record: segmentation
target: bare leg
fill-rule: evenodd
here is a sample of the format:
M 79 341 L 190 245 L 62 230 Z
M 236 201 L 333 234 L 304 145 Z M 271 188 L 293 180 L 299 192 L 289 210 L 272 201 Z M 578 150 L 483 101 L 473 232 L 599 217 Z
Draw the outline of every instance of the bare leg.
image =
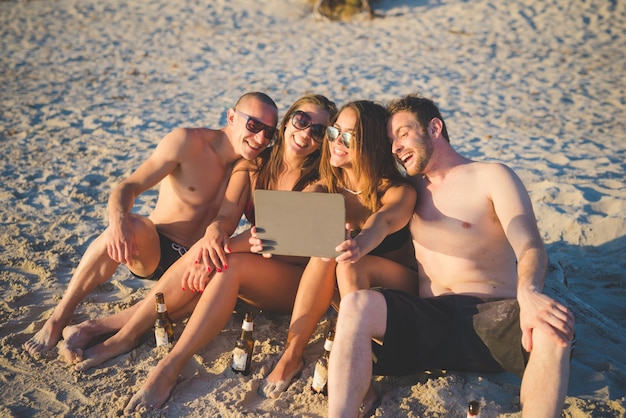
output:
M 163 292 L 177 297 L 176 284 L 184 265 L 184 261 L 172 265 L 160 282 L 155 285 L 143 300 L 128 308 L 114 314 L 93 320 L 88 320 L 76 325 L 65 327 L 63 331 L 63 340 L 59 345 L 59 352 L 68 363 L 75 363 L 83 360 L 83 350 L 95 337 L 119 331 L 125 324 L 129 323 L 140 307 L 142 303 L 147 303 L 154 308 L 154 295 L 158 292 Z M 168 311 L 174 322 L 188 317 L 196 303 L 189 303 L 195 296 L 191 293 L 185 294 L 189 298 L 177 299 L 172 304 L 168 297 Z
M 23 346 L 29 353 L 44 352 L 54 347 L 60 338 L 63 328 L 68 324 L 77 305 L 92 291 L 99 285 L 110 278 L 119 265 L 108 257 L 102 234 L 90 245 L 80 262 L 61 300 L 50 317 L 43 326 L 32 338 L 25 342 Z
M 387 317 L 387 308 L 383 294 L 369 290 L 360 290 L 346 295 L 342 300 L 337 325 L 335 338 L 329 361 L 328 397 L 330 418 L 341 417 L 357 417 L 362 402 L 366 396 L 371 384 L 372 373 L 371 338 L 382 339 L 385 332 Z
M 144 408 L 150 409 L 159 408 L 166 402 L 177 381 L 179 373 L 190 358 L 205 345 L 209 343 L 225 326 L 233 310 L 237 299 L 238 283 L 222 274 L 217 274 L 208 285 L 202 295 L 182 334 L 172 349 L 157 365 L 141 388 L 131 399 L 125 409 L 125 414 L 131 414 Z
M 60 338 L 63 330 L 69 322 L 74 311 L 80 302 L 100 284 L 108 280 L 118 267 L 118 263 L 109 257 L 106 248 L 105 231 L 90 245 L 81 260 L 61 300 L 41 330 L 22 346 L 30 353 L 47 351 L 55 346 Z M 140 255 L 130 268 L 139 275 L 149 275 L 156 267 L 160 258 L 160 251 L 156 229 L 149 219 L 137 216 L 133 216 L 133 227 L 137 240 Z
M 88 320 L 75 325 L 65 327 L 62 334 L 63 338 L 59 345 L 59 354 L 70 364 L 78 362 L 83 360 L 83 350 L 95 337 L 106 334 L 115 332 L 121 329 L 125 324 L 129 322 L 142 303 L 151 300 L 152 291 L 145 299 L 126 309 L 115 314 L 94 320 Z
M 354 291 L 362 289 L 369 289 L 373 287 L 380 287 L 401 290 L 414 294 L 418 294 L 418 285 L 417 272 L 403 265 L 391 260 L 385 258 L 374 256 L 364 256 L 356 263 L 342 263 L 337 266 L 337 281 L 341 296 L 344 296 Z
M 110 333 L 116 332 L 122 328 L 124 324 L 128 323 L 139 309 L 141 303 L 147 303 L 154 308 L 154 294 L 158 291 L 163 291 L 163 287 L 154 286 L 145 299 L 126 309 L 115 314 L 94 320 L 88 320 L 73 326 L 68 326 L 64 328 L 63 333 L 64 338 L 59 345 L 59 354 L 63 356 L 68 363 L 75 363 L 82 360 L 82 354 L 83 350 L 95 337 Z M 195 307 L 195 303 L 188 303 L 174 312 L 174 311 L 168 307 L 172 313 L 170 315 L 173 321 L 179 321 L 189 316 Z M 190 300 L 197 296 L 189 293 Z
M 553 338 L 545 334 L 539 329 L 534 329 L 532 336 L 533 340 L 532 351 L 522 379 L 521 392 L 522 413 L 523 417 L 561 417 L 569 380 L 570 356 L 570 346 L 563 347 L 555 343 Z
M 125 314 L 113 314 L 117 321 L 121 316 L 127 319 L 118 332 L 103 342 L 84 351 L 79 347 L 68 347 L 72 353 L 62 352 L 68 362 L 76 363 L 76 370 L 84 370 L 96 366 L 109 359 L 129 351 L 135 347 L 140 337 L 153 326 L 156 316 L 154 300 L 154 294 L 159 291 L 164 293 L 168 310 L 174 320 L 181 319 L 181 312 L 185 314 L 191 311 L 188 305 L 195 306 L 201 294 L 181 290 L 180 281 L 181 276 L 190 261 L 191 257 L 186 254 L 171 266 L 151 290 L 146 298 L 127 310 Z M 107 327 L 107 319 L 100 319 L 95 327 L 98 332 L 104 331 Z
M 328 309 L 333 295 L 335 284 L 335 269 L 336 263 L 332 261 L 325 261 L 319 258 L 311 258 L 302 277 L 297 293 L 284 352 L 275 367 L 267 377 L 262 388 L 264 394 L 270 398 L 275 398 L 286 390 L 294 376 L 298 374 L 303 368 L 303 354 L 311 335 L 312 335 L 319 320 Z
M 134 305 L 117 313 L 92 320 L 88 320 L 73 326 L 67 326 L 63 331 L 64 340 L 60 346 L 60 352 L 70 364 L 82 360 L 82 351 L 94 337 L 115 332 L 119 330 L 133 318 L 143 300 Z M 162 292 L 170 296 L 166 298 L 169 313 L 174 321 L 186 318 L 193 310 L 194 304 L 187 303 L 194 297 L 192 291 L 185 297 L 179 298 L 181 294 L 175 291 L 180 284 L 180 279 L 188 266 L 193 261 L 192 254 L 196 253 L 191 250 L 174 263 L 165 273 L 144 299 L 153 307 L 154 295 L 158 292 Z M 172 304 L 171 297 L 175 298 Z
M 288 311 L 292 308 L 299 280 L 303 270 L 301 266 L 292 265 L 252 254 L 230 254 L 229 259 L 229 268 L 222 273 L 216 274 L 206 287 L 180 338 L 171 351 L 158 364 L 142 387 L 131 399 L 125 409 L 125 414 L 131 414 L 144 408 L 148 409 L 159 408 L 164 404 L 175 386 L 179 373 L 190 358 L 217 335 L 228 321 L 236 302 L 238 293 L 245 295 L 245 299 L 264 309 L 281 312 Z

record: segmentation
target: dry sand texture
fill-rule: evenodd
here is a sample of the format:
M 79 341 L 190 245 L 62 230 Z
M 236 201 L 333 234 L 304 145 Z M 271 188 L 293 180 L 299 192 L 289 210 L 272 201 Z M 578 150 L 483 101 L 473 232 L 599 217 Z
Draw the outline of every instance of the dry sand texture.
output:
M 165 352 L 155 348 L 149 334 L 139 348 L 82 375 L 71 371 L 53 352 L 32 359 L 19 346 L 42 325 L 60 297 L 85 247 L 105 226 L 104 209 L 111 187 L 137 167 L 166 133 L 177 126 L 221 126 L 225 110 L 246 90 L 268 91 L 283 111 L 306 91 L 326 94 L 339 104 L 361 98 L 386 101 L 417 90 L 435 99 L 444 113 L 455 147 L 470 158 L 505 162 L 517 171 L 528 187 L 551 260 L 546 290 L 571 306 L 577 316 L 578 343 L 565 410 L 566 417 L 623 417 L 625 413 L 626 373 L 625 257 L 626 243 L 625 132 L 626 2 L 611 0 L 484 0 L 378 1 L 373 7 L 385 17 L 344 23 L 315 21 L 304 0 L 126 1 L 61 0 L 0 2 L 0 271 L 2 287 L 0 301 L 0 416 L 115 416 Z M 150 416 L 325 416 L 326 400 L 308 392 L 315 358 L 322 352 L 322 322 L 306 354 L 307 365 L 300 379 L 279 400 L 265 400 L 255 390 L 282 348 L 290 318 L 263 314 L 256 319 L 255 372 L 246 379 L 232 373 L 228 368 L 232 345 L 241 325 L 239 312 L 220 336 L 189 362 L 166 408 Z M 483 403 L 483 417 L 517 416 L 519 382 L 511 376 L 447 373 L 380 379 L 375 384 L 384 397 L 376 416 L 463 416 L 469 398 Z M 75 322 L 116 311 L 145 295 L 144 284 L 120 269 L 111 282 L 94 292 L 76 311 Z M 136 210 L 147 215 L 157 192 L 153 191 L 138 199 Z

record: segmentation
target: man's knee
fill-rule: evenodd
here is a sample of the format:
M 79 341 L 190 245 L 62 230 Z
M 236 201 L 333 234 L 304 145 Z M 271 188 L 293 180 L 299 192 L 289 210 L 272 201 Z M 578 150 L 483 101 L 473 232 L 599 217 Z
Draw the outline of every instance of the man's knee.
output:
M 571 354 L 573 350 L 573 343 L 571 340 L 565 345 L 553 335 L 544 330 L 538 328 L 533 330 L 532 339 L 533 337 L 533 346 L 531 355 L 541 356 L 552 361 L 563 361 L 569 362 L 571 358 Z
M 384 296 L 379 292 L 371 290 L 359 290 L 348 294 L 342 298 L 339 311 L 338 322 L 350 323 L 355 327 L 371 329 L 372 333 L 377 335 L 383 333 L 386 322 L 386 302 Z
M 134 214 L 130 214 L 129 217 L 131 227 L 137 239 L 141 239 L 152 240 L 156 237 L 158 237 L 158 233 L 155 225 L 149 218 Z
M 353 313 L 351 312 L 362 314 L 366 312 L 370 309 L 372 309 L 372 305 L 374 302 L 375 296 L 380 293 L 374 291 L 368 290 L 357 290 L 359 291 L 352 292 L 342 298 L 340 306 L 340 312 Z

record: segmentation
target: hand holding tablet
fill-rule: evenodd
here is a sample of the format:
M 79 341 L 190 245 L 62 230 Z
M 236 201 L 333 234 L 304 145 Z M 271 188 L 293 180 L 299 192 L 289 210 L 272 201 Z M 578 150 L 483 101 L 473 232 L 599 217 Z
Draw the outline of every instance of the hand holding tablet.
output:
M 322 193 L 266 190 L 255 190 L 254 195 L 255 214 L 257 237 L 263 240 L 263 252 L 279 255 L 304 256 L 313 256 L 329 258 L 334 258 L 340 254 L 334 248 L 345 240 L 345 204 L 344 197 L 337 193 Z

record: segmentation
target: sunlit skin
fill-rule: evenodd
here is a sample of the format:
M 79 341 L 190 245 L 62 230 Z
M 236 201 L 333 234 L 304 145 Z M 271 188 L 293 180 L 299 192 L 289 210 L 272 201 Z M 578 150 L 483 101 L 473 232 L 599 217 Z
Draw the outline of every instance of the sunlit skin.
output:
M 190 265 L 182 278 L 182 287 L 191 286 L 186 288 L 196 291 L 202 290 L 206 279 L 205 268 L 208 272 L 217 267 L 219 273 L 227 264 L 227 253 L 232 252 L 229 235 L 224 233 L 220 226 L 219 214 L 218 219 L 208 227 L 204 237 L 200 242 L 200 249 L 196 252 L 195 263 L 200 265 Z M 305 158 L 320 148 L 321 142 L 315 141 L 312 137 L 310 128 L 299 130 L 292 126 L 291 122 L 287 122 L 285 129 L 284 141 L 286 157 L 283 162 L 284 169 L 278 180 L 278 190 L 291 190 L 292 186 L 296 182 L 300 172 L 300 166 Z M 307 113 L 311 118 L 311 124 L 328 125 L 328 113 L 314 104 L 305 103 L 297 109 Z M 223 208 L 220 212 L 232 212 L 234 208 Z M 244 244 L 249 244 L 246 239 Z M 246 251 L 250 248 L 246 246 Z
M 251 132 L 244 128 L 241 133 L 241 137 L 239 142 L 240 146 L 239 152 L 244 159 L 248 160 L 252 160 L 269 145 L 270 139 L 266 138 L 263 130 L 257 133 Z M 247 115 L 251 116 L 268 126 L 272 127 L 276 127 L 276 118 L 272 115 L 268 114 L 265 108 L 267 105 L 258 101 L 247 101 L 237 106 L 239 111 Z M 232 109 L 228 110 L 228 119 L 230 123 L 235 123 L 234 119 L 240 119 L 237 126 L 245 125 L 246 118 Z
M 228 123 L 221 129 L 195 128 L 177 128 L 162 139 L 151 156 L 133 173 L 114 188 L 108 202 L 108 228 L 90 244 L 77 267 L 61 300 L 40 331 L 24 344 L 24 349 L 32 354 L 49 350 L 57 344 L 64 328 L 69 322 L 76 307 L 88 294 L 111 277 L 120 264 L 125 264 L 131 272 L 141 277 L 147 277 L 155 271 L 161 257 L 157 231 L 182 246 L 188 248 L 201 237 L 204 230 L 216 215 L 233 165 L 241 157 L 249 159 L 255 158 L 269 144 L 263 133 L 255 134 L 246 129 L 244 123 L 235 123 L 237 114 L 231 108 L 227 115 Z M 241 109 L 269 126 L 276 126 L 277 112 L 275 107 L 254 97 L 244 96 L 238 105 Z M 154 208 L 148 217 L 130 213 L 137 196 L 159 183 L 159 195 Z M 118 322 L 109 322 L 110 332 L 124 325 L 124 317 Z
M 183 274 L 182 293 L 199 292 L 183 310 L 189 310 L 190 305 L 196 306 L 181 337 L 170 353 L 160 362 L 139 391 L 132 397 L 125 409 L 126 415 L 143 409 L 159 408 L 165 403 L 176 383 L 178 375 L 191 356 L 214 338 L 225 325 L 234 307 L 237 296 L 251 304 L 265 310 L 288 314 L 292 309 L 299 281 L 306 267 L 301 257 L 285 258 L 281 257 L 265 258 L 257 254 L 234 253 L 228 233 L 221 232 L 217 229 L 208 228 L 206 233 L 213 236 L 205 236 L 206 241 L 199 242 L 200 250 L 190 251 L 190 259 Z M 305 158 L 320 147 L 320 143 L 313 140 L 310 129 L 295 129 L 290 122 L 285 125 L 283 169 L 278 179 L 277 190 L 291 190 L 299 175 L 300 167 Z M 327 111 L 313 104 L 305 103 L 298 108 L 311 116 L 312 123 L 327 125 L 329 116 Z M 206 273 L 219 265 L 220 272 Z M 172 285 L 172 293 L 177 294 L 175 285 Z M 153 315 L 152 311 L 146 309 L 146 314 Z M 176 283 L 176 276 L 172 275 L 172 281 Z
M 345 146 L 338 137 L 336 140 L 329 144 L 331 152 L 330 164 L 335 167 L 340 167 L 348 169 L 351 168 L 352 163 L 350 150 Z M 336 121 L 333 125 L 342 132 L 349 132 L 355 135 L 355 129 L 357 121 L 357 116 L 355 111 L 351 109 L 345 109 L 340 114 Z M 354 183 L 358 186 L 358 181 Z
M 547 255 L 537 227 L 530 198 L 521 181 L 512 170 L 501 164 L 472 161 L 458 154 L 443 136 L 443 122 L 435 117 L 423 128 L 412 113 L 401 110 L 391 116 L 387 129 L 392 151 L 412 177 L 418 197 L 411 223 L 411 229 L 416 259 L 419 263 L 419 296 L 425 298 L 451 294 L 516 299 L 519 305 L 523 347 L 531 353 L 522 381 L 520 394 L 524 417 L 560 417 L 569 375 L 569 351 L 574 328 L 574 317 L 566 307 L 541 292 L 547 263 Z M 335 340 L 331 354 L 329 376 L 329 418 L 356 416 L 359 406 L 371 393 L 371 338 L 384 341 L 387 317 L 387 306 L 382 293 L 367 290 L 352 293 L 342 300 Z
M 216 336 L 228 321 L 238 297 L 262 309 L 274 312 L 289 313 L 292 309 L 298 283 L 306 264 L 306 259 L 301 257 L 277 257 L 270 259 L 250 253 L 246 234 L 230 239 L 251 193 L 250 185 L 257 173 L 251 164 L 242 161 L 233 171 L 219 214 L 206 230 L 204 236 L 166 272 L 144 300 L 126 311 L 134 311 L 120 331 L 97 346 L 86 349 L 88 342 L 105 329 L 106 319 L 87 322 L 68 329 L 66 339 L 76 344 L 66 347 L 64 357 L 78 370 L 88 369 L 133 348 L 155 321 L 154 296 L 156 292 L 164 292 L 169 314 L 177 321 L 192 313 L 182 334 L 169 354 L 158 364 L 142 387 L 131 399 L 125 409 L 126 415 L 145 409 L 157 408 L 165 403 L 176 383 L 178 374 L 189 358 Z M 297 130 L 288 122 L 285 126 L 284 145 L 280 159 L 281 167 L 277 180 L 278 190 L 291 190 L 300 176 L 300 169 L 306 158 L 320 148 L 320 142 L 312 140 L 309 128 Z M 329 121 L 328 110 L 305 102 L 299 108 L 310 116 L 313 123 L 327 125 Z M 245 124 L 245 116 L 241 118 L 235 112 L 233 121 Z M 240 142 L 244 148 L 251 145 L 248 137 Z
M 357 175 L 357 167 L 365 162 L 359 161 L 355 145 L 361 140 L 364 147 L 373 147 L 372 141 L 385 140 L 383 120 L 366 142 L 357 136 L 358 114 L 352 107 L 344 107 L 333 124 L 340 132 L 352 132 L 354 145 L 347 147 L 338 136 L 334 141 L 327 141 L 330 165 L 339 168 L 345 189 L 338 190 L 345 197 L 347 230 L 360 231 L 357 235 L 338 244 L 336 249 L 340 254 L 333 261 L 312 257 L 308 264 L 318 266 L 319 275 L 309 275 L 307 270 L 301 279 L 295 303 L 285 348 L 277 364 L 262 384 L 263 393 L 269 398 L 276 398 L 289 386 L 292 380 L 303 367 L 303 353 L 318 321 L 329 307 L 337 286 L 341 296 L 359 289 L 367 289 L 373 286 L 382 286 L 417 293 L 417 285 L 414 270 L 406 267 L 414 264 L 412 247 L 409 241 L 398 249 L 379 256 L 369 255 L 370 251 L 377 247 L 387 235 L 400 229 L 409 222 L 415 202 L 416 193 L 410 186 L 394 184 L 384 190 L 380 199 L 380 208 L 374 212 L 364 203 L 360 190 L 369 190 L 368 178 Z M 364 270 L 370 271 L 367 277 L 359 273 Z
M 388 125 L 388 138 L 394 138 L 392 142 L 394 155 L 399 162 L 403 165 L 408 175 L 413 176 L 424 173 L 433 153 L 433 143 L 428 135 L 413 116 L 413 115 L 407 112 L 399 112 L 393 116 L 392 121 Z

